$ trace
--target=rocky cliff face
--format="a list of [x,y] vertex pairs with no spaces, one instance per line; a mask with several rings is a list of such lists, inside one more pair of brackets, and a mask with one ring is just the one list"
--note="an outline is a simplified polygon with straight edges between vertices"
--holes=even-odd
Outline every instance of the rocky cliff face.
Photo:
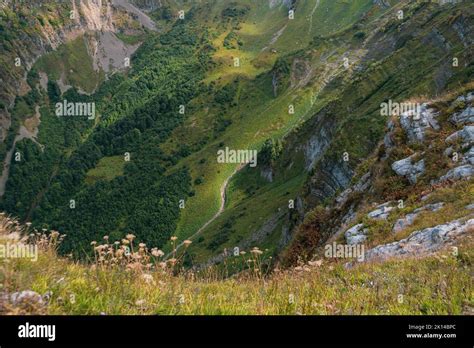
[[[382,142],[366,162],[371,165],[362,165],[369,170],[360,180],[336,196],[323,210],[319,208],[312,210],[294,232],[295,236],[286,254],[286,261],[294,262],[294,253],[303,254],[303,258],[322,257],[324,246],[330,243],[353,246],[364,246],[366,251],[361,262],[385,260],[392,258],[422,257],[446,248],[453,248],[474,232],[473,219],[474,203],[472,193],[474,183],[473,154],[474,139],[469,128],[474,126],[468,115],[473,102],[472,83],[464,87],[457,93],[452,93],[441,97],[435,101],[425,101],[425,105],[436,115],[437,127],[424,129],[422,140],[409,136],[417,133],[419,123],[402,121],[404,115],[398,116],[388,122],[387,133],[392,145],[388,147]],[[318,177],[326,176],[326,181],[336,173],[322,173]],[[404,153],[415,152],[415,154],[402,159]],[[347,266],[352,266],[357,262],[349,262]]]
[[[26,82],[26,75],[38,58],[49,52],[56,50],[59,46],[76,38],[84,36],[88,51],[93,60],[94,68],[97,72],[102,71],[109,73],[114,70],[124,68],[124,59],[129,56],[137,49],[138,45],[127,45],[115,35],[119,31],[129,35],[143,31],[139,27],[156,30],[148,16],[125,0],[73,0],[65,2],[45,4],[40,6],[10,0],[6,0],[1,5],[0,15],[5,23],[2,27],[4,31],[5,40],[2,44],[5,54],[1,53],[6,62],[0,66],[0,77],[2,81],[0,88],[0,99],[3,105],[0,105],[0,124],[4,140],[10,123],[10,116],[5,107],[11,107],[16,95],[23,95],[28,92],[30,88]],[[134,21],[140,25],[133,25]]]
[[[34,5],[19,4],[13,1],[8,1],[2,6],[3,16],[6,20],[6,26],[7,34],[15,35],[21,35],[21,40],[11,42],[7,47],[12,66],[4,66],[1,72],[3,83],[0,92],[1,99],[7,101],[10,106],[17,94],[24,94],[25,78],[27,73],[38,58],[46,53],[56,49],[60,45],[79,36],[89,30],[113,30],[112,19],[112,11],[109,2],[90,0],[82,0],[48,7],[47,12],[36,17],[33,16]],[[16,29],[13,24],[16,19],[16,11],[21,11],[20,15],[24,17],[30,27],[29,31]],[[15,58],[19,58],[17,69],[12,69]]]
[[283,5],[290,9],[290,8],[294,7],[297,2],[297,0],[269,0],[269,6],[271,9],[276,7],[279,6]]

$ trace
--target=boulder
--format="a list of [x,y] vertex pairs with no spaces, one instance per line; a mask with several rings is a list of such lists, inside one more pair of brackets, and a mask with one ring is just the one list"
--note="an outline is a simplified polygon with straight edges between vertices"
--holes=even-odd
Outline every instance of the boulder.
[[427,228],[413,232],[409,237],[396,242],[380,245],[365,252],[365,261],[376,260],[383,260],[388,258],[397,257],[418,256],[428,254],[438,250],[442,247],[449,244],[459,236],[468,233],[474,226],[474,218],[466,221],[456,220],[433,227]]
[[409,180],[411,184],[416,183],[418,176],[424,173],[425,169],[425,165],[423,159],[415,163],[412,161],[415,155],[413,155],[404,159],[397,161],[392,164],[392,169],[398,174],[396,175],[405,176]]
[[456,167],[450,170],[443,176],[439,179],[439,183],[447,180],[453,180],[453,181],[471,177],[472,176],[474,175],[474,166],[469,164],[465,165],[464,165]]
[[474,146],[473,146],[464,154],[462,163],[465,164],[467,164],[474,165]]
[[426,205],[422,207],[416,209],[411,213],[408,214],[403,218],[398,219],[395,223],[392,230],[393,233],[396,233],[400,231],[413,224],[413,223],[419,214],[423,211],[429,210],[430,211],[435,212],[439,210],[444,206],[444,202],[438,202],[440,203],[435,203]]
[[363,243],[367,238],[368,229],[364,229],[364,225],[362,224],[357,224],[345,232],[345,236],[347,244],[351,245]]
[[447,157],[451,157],[454,152],[454,148],[451,146],[447,148],[446,148],[444,152],[444,155]]
[[394,208],[390,206],[390,202],[388,202],[381,205],[377,206],[377,209],[373,210],[374,211],[369,212],[367,216],[372,219],[380,220],[382,219],[386,220],[390,213]]
[[438,114],[434,109],[430,109],[426,103],[421,105],[419,112],[412,110],[404,112],[400,115],[400,122],[402,127],[405,131],[411,143],[423,142],[425,137],[425,131],[430,128],[436,130],[440,129],[439,125],[435,118]]
[[462,111],[454,114],[450,117],[450,121],[455,124],[459,125],[463,124],[474,123],[474,107],[472,106],[468,106]]
[[461,130],[457,131],[447,137],[445,141],[449,143],[460,141],[462,142],[464,146],[474,143],[474,126],[463,126],[465,127]]

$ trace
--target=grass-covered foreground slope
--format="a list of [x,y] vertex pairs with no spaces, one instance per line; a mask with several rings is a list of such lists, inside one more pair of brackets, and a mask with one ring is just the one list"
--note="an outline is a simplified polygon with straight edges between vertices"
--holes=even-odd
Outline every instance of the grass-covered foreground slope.
[[[472,308],[472,236],[459,242],[456,257],[449,248],[424,259],[410,259],[357,265],[349,270],[342,263],[323,260],[266,275],[262,274],[264,260],[268,258],[264,253],[248,253],[237,258],[234,262],[246,264],[247,271],[236,277],[222,280],[220,272],[212,270],[199,274],[177,272],[181,268],[180,260],[172,259],[163,264],[157,250],[145,251],[144,246],[134,245],[135,253],[128,258],[123,255],[121,246],[96,246],[96,259],[89,265],[76,263],[66,258],[58,257],[55,250],[60,237],[56,234],[42,236],[38,233],[29,238],[39,246],[39,256],[36,262],[26,259],[12,259],[0,264],[1,297],[0,314],[11,314],[211,314],[215,315],[236,314],[287,314],[291,315],[324,314],[467,314]],[[8,218],[2,217],[0,242],[19,243],[16,232],[30,232],[17,225],[7,225]],[[128,236],[127,245],[134,244],[133,236]],[[109,247],[115,250],[111,255],[104,257]],[[10,300],[17,297],[15,293],[22,292],[21,300]]]

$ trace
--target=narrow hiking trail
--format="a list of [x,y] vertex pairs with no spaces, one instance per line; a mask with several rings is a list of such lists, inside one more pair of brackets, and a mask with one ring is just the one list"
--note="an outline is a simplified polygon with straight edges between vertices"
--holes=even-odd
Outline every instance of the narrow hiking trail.
[[149,29],[152,30],[157,30],[156,24],[155,23],[148,15],[138,8],[126,0],[113,0],[113,4],[117,6],[120,6],[129,12],[132,13],[137,16],[138,21],[144,26]]
[[313,20],[313,16],[316,10],[319,6],[320,4],[320,0],[317,0],[315,5],[311,12],[311,13],[309,17],[309,21],[310,21],[308,30],[308,34],[311,35]]
[[[246,167],[244,164],[240,164],[234,171],[230,176],[226,178],[226,179],[221,186],[220,192],[221,198],[221,202],[220,207],[216,214],[205,223],[193,234],[186,239],[192,240],[204,230],[223,213],[225,207],[226,199],[226,191],[229,183],[234,176],[241,170]],[[301,115],[300,119],[304,119],[308,112],[310,112],[312,108],[313,103],[312,101],[311,107],[302,115]],[[273,103],[269,104],[262,112],[263,113],[267,112],[273,107]],[[175,247],[176,252],[184,244],[184,240]],[[293,127],[291,127],[284,133],[283,138],[290,133]],[[291,88],[282,95],[287,97],[291,92]],[[173,252],[169,252],[165,257],[166,260]]]
[[38,130],[41,116],[39,110],[39,106],[36,106],[35,111],[35,115],[25,120],[25,124],[28,122],[30,123],[30,130],[24,125],[20,126],[18,133],[15,137],[12,145],[8,152],[6,153],[0,178],[0,197],[4,195],[6,186],[8,180],[13,153],[16,147],[16,143],[24,139],[29,139],[35,143],[40,147],[41,151],[44,151],[44,145],[40,144],[37,140]]
[[[212,218],[211,218],[205,223],[193,234],[186,239],[192,240],[204,230],[223,213],[225,207],[226,199],[226,193],[228,185],[232,178],[240,171],[245,168],[245,164],[240,164],[234,171],[231,175],[227,177],[221,186],[220,193],[221,199],[221,203],[219,209]],[[184,245],[184,241],[176,245],[175,251],[178,251],[181,246]],[[261,113],[267,112],[274,105],[272,104],[265,108]],[[283,137],[290,133],[291,127],[284,133]],[[310,107],[301,117],[305,117],[307,113],[312,109]],[[165,257],[167,259],[171,256],[173,252],[169,252]],[[286,91],[283,95],[287,95],[291,93],[291,91]]]
[[[223,212],[225,207],[226,199],[226,195],[227,187],[231,179],[241,170],[246,166],[242,164],[235,169],[231,175],[227,177],[221,186],[220,191],[221,203],[218,211],[214,215],[214,216],[205,223],[193,234],[186,239],[191,240],[201,233],[203,230],[219,217]],[[176,246],[175,251],[179,250],[179,248],[184,244],[184,240]],[[165,257],[166,260],[173,252],[169,252]]]

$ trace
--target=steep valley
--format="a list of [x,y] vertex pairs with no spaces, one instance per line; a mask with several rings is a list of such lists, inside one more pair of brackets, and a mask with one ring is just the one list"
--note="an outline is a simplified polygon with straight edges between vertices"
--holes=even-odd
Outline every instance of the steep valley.
[[[421,258],[419,276],[428,277],[430,267],[455,268],[458,272],[450,290],[456,300],[432,303],[413,289],[421,298],[414,311],[402,304],[373,306],[361,307],[358,313],[465,313],[472,310],[472,295],[459,289],[468,289],[473,226],[474,70],[474,5],[470,1],[441,4],[421,1],[327,0],[221,0],[201,1],[85,0],[25,2],[4,0],[0,4],[0,48],[0,111],[2,174],[0,181],[0,209],[38,233],[52,230],[67,235],[58,247],[58,254],[87,262],[97,261],[101,241],[118,249],[129,245],[128,238],[145,249],[158,248],[165,264],[182,252],[182,269],[199,273],[215,266],[226,290],[235,286],[234,278],[256,270],[245,262],[246,254],[266,272],[291,268],[283,277],[291,284],[316,272],[323,285],[312,284],[311,298],[319,301],[338,274],[363,278],[387,271],[395,278],[386,281],[392,285],[403,278],[403,269],[416,269],[416,258]],[[364,262],[326,256],[330,244],[364,245]],[[224,148],[258,152],[256,167],[234,159],[220,164],[216,153]],[[59,115],[56,106],[64,101],[94,107],[94,115]],[[384,115],[380,110],[388,102],[395,104],[413,103],[421,110],[414,116],[409,111]],[[340,302],[332,307],[314,307],[308,302],[299,309],[306,313],[349,313]],[[452,247],[460,252],[442,265],[433,266],[440,254],[448,255]],[[298,309],[269,306],[262,312],[294,314]],[[100,306],[80,313],[128,312]],[[242,314],[236,304],[224,313]],[[354,285],[359,300],[366,290]],[[257,311],[253,296],[247,310]],[[59,305],[52,313],[70,313]],[[258,294],[257,285],[250,283],[251,293]],[[270,278],[270,287],[277,286],[278,278]],[[339,301],[353,301],[330,292]],[[163,313],[174,311],[163,304]],[[205,313],[220,311],[212,306]],[[201,310],[189,307],[184,313]]]

